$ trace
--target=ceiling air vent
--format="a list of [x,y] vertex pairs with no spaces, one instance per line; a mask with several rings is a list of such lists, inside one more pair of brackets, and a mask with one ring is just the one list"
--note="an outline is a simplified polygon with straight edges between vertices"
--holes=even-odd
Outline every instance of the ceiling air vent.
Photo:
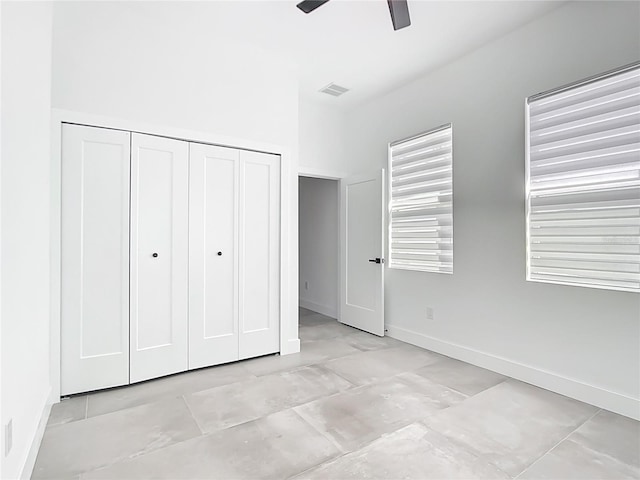
[[337,97],[349,91],[349,89],[333,83],[330,83],[330,84],[326,86],[319,90],[320,92],[328,94]]

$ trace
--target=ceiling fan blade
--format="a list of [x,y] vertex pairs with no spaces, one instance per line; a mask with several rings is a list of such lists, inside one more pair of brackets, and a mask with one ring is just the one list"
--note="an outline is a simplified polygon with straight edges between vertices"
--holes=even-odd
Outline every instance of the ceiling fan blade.
[[387,0],[392,20],[394,30],[398,30],[407,27],[411,24],[408,7],[407,0]]
[[308,14],[329,1],[330,0],[304,0],[298,4],[297,3],[297,7],[305,13]]

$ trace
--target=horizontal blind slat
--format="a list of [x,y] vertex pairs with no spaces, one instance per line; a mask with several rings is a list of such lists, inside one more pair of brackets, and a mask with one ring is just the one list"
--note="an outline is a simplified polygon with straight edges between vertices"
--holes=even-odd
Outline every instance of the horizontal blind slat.
[[640,273],[607,271],[573,268],[550,267],[542,266],[531,266],[532,272],[543,274],[550,274],[570,276],[580,277],[583,276],[587,278],[609,280],[640,281]]
[[602,167],[622,165],[628,162],[636,162],[640,157],[640,138],[637,142],[569,155],[553,156],[539,160],[530,160],[530,170],[533,175],[543,175],[548,173],[563,172],[599,166]]
[[551,127],[561,125],[568,124],[578,119],[592,117],[629,108],[640,104],[640,85],[634,85],[617,92],[612,93],[602,97],[593,99],[589,99],[578,103],[570,103],[560,108],[550,109],[543,113],[532,113],[530,125],[532,132]]
[[601,254],[625,254],[640,255],[640,245],[628,244],[600,244],[584,243],[580,244],[570,243],[556,243],[546,242],[544,243],[538,243],[531,245],[531,255],[538,254],[547,254],[554,253],[569,258],[574,254],[578,253]]
[[547,211],[531,212],[530,217],[531,222],[537,221],[554,220],[573,220],[586,219],[591,220],[617,218],[623,217],[636,218],[640,217],[640,208],[604,208],[602,209],[587,211],[578,210],[574,211]]
[[635,124],[594,133],[568,139],[539,144],[530,148],[530,155],[532,160],[544,159],[551,156],[575,154],[605,148],[637,143],[640,138],[640,124]]
[[540,243],[541,244],[588,244],[593,245],[604,244],[621,245],[636,244],[640,243],[640,236],[626,235],[628,236],[617,235],[619,236],[602,235],[580,236],[581,235],[567,236],[554,236],[534,235],[530,235],[530,240],[532,244]]
[[543,260],[550,260],[555,259],[577,261],[596,261],[631,264],[640,264],[640,259],[637,255],[629,254],[610,253],[602,252],[595,253],[573,252],[543,251],[532,252],[532,258]]
[[560,197],[558,198],[551,198],[549,202],[543,202],[542,199],[537,199],[539,204],[530,206],[532,215],[539,214],[550,214],[550,213],[567,215],[568,214],[578,214],[587,215],[592,212],[599,214],[614,209],[624,211],[638,207],[637,199],[633,197],[592,201],[574,201],[567,203],[562,203],[561,200],[567,197]]
[[428,145],[421,149],[407,151],[401,154],[392,154],[392,166],[394,167],[406,165],[411,162],[414,162],[418,160],[431,159],[442,156],[446,157],[450,154],[452,146],[450,140],[445,143],[433,145]]
[[583,117],[568,123],[563,123],[549,127],[538,129],[531,129],[531,133],[530,144],[533,146],[541,144],[574,138],[629,126],[637,124],[640,116],[640,101],[638,104],[622,109],[587,117]]
[[631,273],[640,274],[640,263],[617,262],[595,261],[591,261],[567,259],[563,260],[559,259],[548,259],[538,258],[534,256],[531,262],[532,268],[545,267],[558,268],[577,269],[601,272],[620,273]]
[[[586,180],[591,182],[596,179],[611,179],[611,180],[632,178],[636,177],[640,168],[640,154],[638,158],[628,162],[620,163],[613,165],[598,165],[594,166],[586,165],[580,166],[581,168],[574,168],[570,170],[558,171],[551,173],[538,171],[534,172],[533,179],[534,183],[541,183],[566,181],[570,184]],[[611,175],[617,175],[612,178]]]
[[627,72],[616,75],[601,81],[595,81],[583,86],[579,86],[574,88],[538,99],[530,104],[530,108],[532,116],[539,115],[552,110],[558,110],[570,105],[580,104],[591,99],[596,99],[606,97],[617,92],[626,90],[636,87],[640,85],[640,72],[637,68]]
[[532,280],[565,285],[579,286],[627,291],[635,292],[640,289],[640,280],[635,281],[633,280],[628,281],[596,278],[589,278],[582,275],[576,275],[556,274],[536,271],[529,274]]
[[612,218],[595,218],[577,219],[569,220],[565,219],[555,220],[531,220],[531,224],[532,228],[542,228],[547,227],[551,228],[568,227],[585,227],[597,225],[601,227],[620,226],[633,226],[640,227],[640,217],[616,217]]

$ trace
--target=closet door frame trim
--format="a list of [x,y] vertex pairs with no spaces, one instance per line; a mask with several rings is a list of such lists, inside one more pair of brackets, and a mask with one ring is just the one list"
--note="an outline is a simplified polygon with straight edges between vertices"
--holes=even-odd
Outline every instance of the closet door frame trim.
[[298,218],[297,198],[298,178],[297,159],[289,146],[269,143],[199,131],[176,128],[73,111],[52,108],[51,137],[50,241],[50,369],[51,389],[48,403],[60,402],[61,358],[60,344],[61,338],[60,322],[61,280],[61,187],[62,125],[66,123],[146,134],[193,142],[280,155],[280,354],[285,355],[300,352],[300,342],[298,334],[298,257]]

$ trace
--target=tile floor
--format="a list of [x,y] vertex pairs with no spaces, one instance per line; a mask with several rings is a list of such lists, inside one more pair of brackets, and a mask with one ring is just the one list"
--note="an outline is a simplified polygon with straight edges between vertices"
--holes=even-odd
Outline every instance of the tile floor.
[[600,409],[392,339],[372,336],[301,308],[300,325],[302,353],[283,357],[271,356],[190,372],[139,384],[64,400],[53,407],[32,478],[95,479],[162,478],[175,480],[208,478],[323,479],[373,478],[388,479],[607,479],[640,478],[640,423]]

